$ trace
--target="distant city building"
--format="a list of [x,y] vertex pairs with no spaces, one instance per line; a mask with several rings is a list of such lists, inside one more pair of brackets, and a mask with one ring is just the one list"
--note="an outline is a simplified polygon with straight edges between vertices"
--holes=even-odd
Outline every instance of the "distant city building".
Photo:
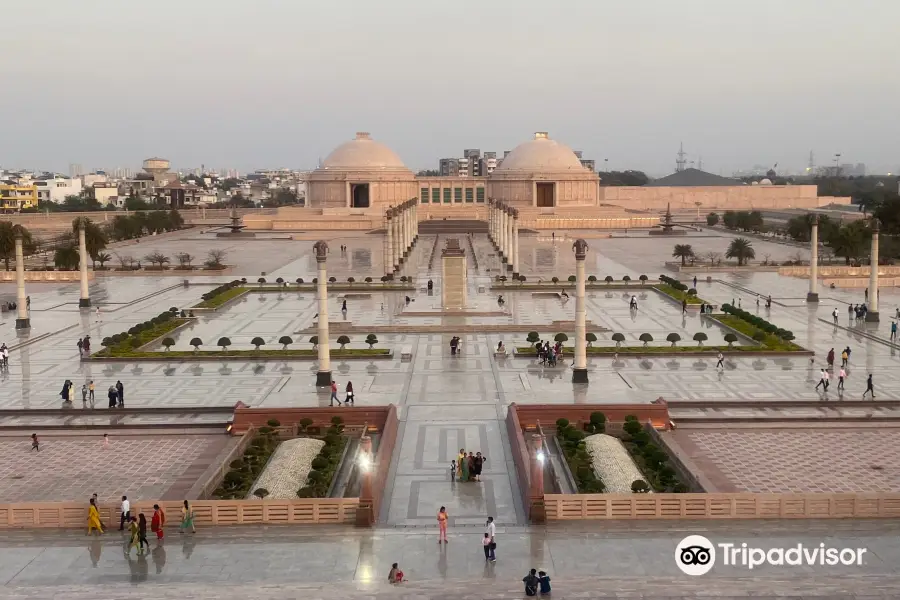
[[4,212],[18,212],[24,209],[36,207],[38,203],[37,188],[34,184],[23,184],[5,180],[0,183],[0,208]]
[[52,202],[58,204],[64,203],[67,196],[75,196],[80,195],[83,189],[83,185],[81,179],[77,178],[70,178],[57,175],[41,176],[33,182],[37,189],[39,202]]
[[442,158],[439,162],[439,172],[441,177],[455,177],[459,175],[459,159],[455,158]]

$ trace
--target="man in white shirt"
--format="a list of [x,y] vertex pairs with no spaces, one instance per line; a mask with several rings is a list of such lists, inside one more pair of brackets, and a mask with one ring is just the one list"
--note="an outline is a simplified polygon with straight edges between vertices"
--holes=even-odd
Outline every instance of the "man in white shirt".
[[496,551],[495,533],[496,529],[493,518],[489,516],[487,520],[486,531],[491,541],[488,558],[489,562],[496,562],[495,549]]
[[127,496],[122,495],[121,510],[120,531],[124,531],[124,526],[126,522],[130,519],[130,503],[127,498]]

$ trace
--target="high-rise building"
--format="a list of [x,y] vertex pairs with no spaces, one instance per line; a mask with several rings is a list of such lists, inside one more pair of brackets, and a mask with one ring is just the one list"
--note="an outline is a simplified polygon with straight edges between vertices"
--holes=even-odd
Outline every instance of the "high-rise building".
[[459,159],[455,158],[442,158],[439,162],[439,175],[445,177],[455,177],[459,175]]

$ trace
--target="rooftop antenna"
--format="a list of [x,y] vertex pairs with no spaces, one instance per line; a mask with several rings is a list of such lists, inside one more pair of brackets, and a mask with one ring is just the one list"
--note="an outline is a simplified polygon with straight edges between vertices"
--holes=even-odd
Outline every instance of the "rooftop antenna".
[[683,143],[680,143],[679,153],[677,153],[676,166],[676,172],[680,172],[685,170],[686,160],[686,154],[683,149]]
[[809,158],[807,170],[808,175],[815,175],[815,169],[814,152],[811,150],[809,154]]

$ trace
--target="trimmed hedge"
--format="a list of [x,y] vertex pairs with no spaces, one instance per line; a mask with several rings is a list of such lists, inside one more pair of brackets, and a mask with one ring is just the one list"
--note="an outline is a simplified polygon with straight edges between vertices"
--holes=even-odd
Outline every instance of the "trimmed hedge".
[[339,467],[347,441],[346,437],[342,435],[343,427],[343,421],[338,415],[332,418],[332,424],[326,431],[322,438],[325,444],[311,464],[312,468],[310,472],[305,486],[300,488],[297,492],[297,496],[301,498],[320,498],[327,497],[329,489]]
[[230,470],[225,474],[222,484],[213,493],[213,497],[217,499],[232,499],[243,500],[250,491],[250,488],[261,474],[280,442],[277,431],[271,427],[265,426],[258,429],[253,439],[246,449],[242,458],[230,462]]
[[683,292],[687,292],[688,286],[682,283],[678,280],[668,276],[664,275],[659,276],[660,281],[679,291]]
[[176,318],[175,312],[167,311],[144,322],[136,324],[124,332],[103,338],[101,344],[105,348],[94,356],[114,356],[132,353],[137,348],[175,329],[185,323],[189,322],[189,319]]
[[742,309],[735,307],[728,303],[724,303],[721,308],[725,314],[734,316],[743,320],[769,335],[774,335],[786,341],[790,341],[795,338],[794,334],[790,331],[780,328],[760,317]]
[[217,287],[210,291],[201,295],[202,302],[194,306],[194,308],[215,308],[236,297],[245,292],[244,283],[240,280],[235,280]]
[[[565,418],[556,420],[557,430],[557,437],[571,473],[575,481],[579,493],[603,493],[606,488],[602,480],[597,477],[594,471],[592,461],[584,443],[585,433],[579,430]],[[605,429],[605,416],[601,425]],[[597,426],[601,426],[598,416]],[[594,421],[594,415],[592,415],[592,424]]]

